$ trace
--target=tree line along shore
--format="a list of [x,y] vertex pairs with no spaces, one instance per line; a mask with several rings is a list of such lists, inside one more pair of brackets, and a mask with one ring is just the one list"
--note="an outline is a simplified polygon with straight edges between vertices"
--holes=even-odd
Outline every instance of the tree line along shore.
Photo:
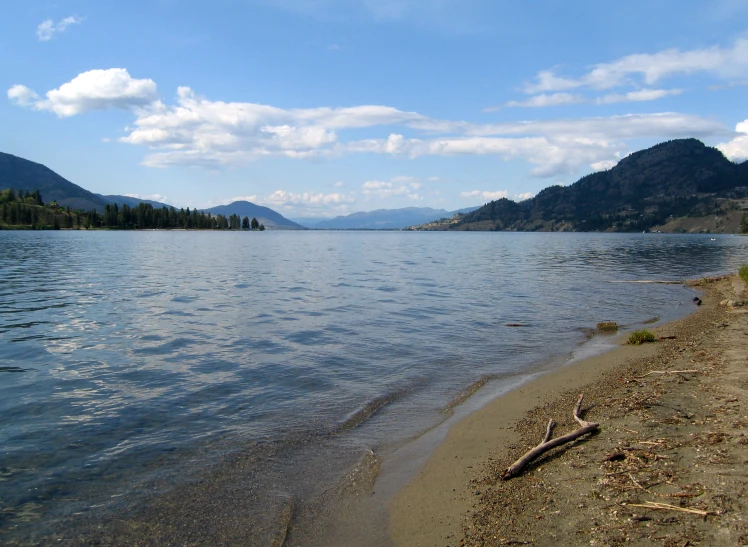
[[255,218],[244,217],[234,214],[227,216],[202,212],[196,209],[167,207],[158,208],[148,203],[140,203],[135,208],[125,204],[119,205],[115,203],[105,205],[103,215],[95,210],[86,211],[59,206],[55,201],[45,205],[39,190],[30,191],[7,189],[0,191],[0,229],[32,229],[49,230],[72,229],[172,229],[199,230],[241,230],[264,231],[266,227]]

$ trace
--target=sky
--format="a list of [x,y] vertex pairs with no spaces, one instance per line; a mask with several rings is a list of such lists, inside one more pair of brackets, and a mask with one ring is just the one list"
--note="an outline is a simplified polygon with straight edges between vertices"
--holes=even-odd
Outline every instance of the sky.
[[695,136],[737,162],[748,160],[748,0],[671,0],[614,2],[605,0],[236,0],[66,1],[8,0],[0,23],[0,151],[42,163],[74,183],[96,193],[129,195],[186,207],[205,208],[241,199],[267,206],[290,218],[326,217],[385,208],[430,207],[454,210],[504,197],[520,201],[553,184],[569,185],[590,172],[608,169],[628,154],[666,140]]

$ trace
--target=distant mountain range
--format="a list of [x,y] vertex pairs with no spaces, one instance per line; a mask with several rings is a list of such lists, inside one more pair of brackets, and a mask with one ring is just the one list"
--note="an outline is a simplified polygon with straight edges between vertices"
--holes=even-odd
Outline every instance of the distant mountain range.
[[330,219],[294,219],[300,224],[309,228],[320,229],[364,229],[369,230],[384,229],[395,230],[444,218],[452,218],[455,214],[470,212],[476,210],[477,206],[450,212],[442,209],[410,207],[395,209],[381,209],[368,212],[359,212],[344,216],[340,216]]
[[662,231],[695,231],[682,228],[690,223],[676,223],[677,219],[711,217],[710,223],[691,223],[701,231],[734,232],[737,219],[748,204],[748,162],[737,164],[730,161],[718,150],[707,146],[695,139],[680,139],[659,144],[626,157],[610,170],[587,175],[568,187],[554,186],[544,189],[533,198],[519,203],[506,199],[493,201],[457,220],[420,226],[419,229],[446,230],[576,231],[640,231],[672,226]]
[[[45,203],[56,202],[61,206],[88,211],[94,210],[103,214],[106,205],[115,203],[121,206],[125,204],[133,208],[144,202],[156,208],[173,206],[164,203],[119,195],[101,195],[90,192],[64,178],[43,165],[9,154],[0,152],[0,189],[9,189],[31,191],[38,189]],[[300,225],[287,219],[273,210],[244,201],[238,201],[230,204],[206,209],[206,213],[226,215],[236,214],[242,217],[255,218],[267,228],[274,229],[304,229]]]

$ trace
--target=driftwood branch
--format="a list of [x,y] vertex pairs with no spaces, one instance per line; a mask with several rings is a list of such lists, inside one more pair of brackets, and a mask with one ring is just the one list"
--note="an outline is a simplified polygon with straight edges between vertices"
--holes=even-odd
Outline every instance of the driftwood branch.
[[573,416],[575,420],[581,426],[577,430],[552,440],[551,437],[553,429],[556,424],[553,420],[549,421],[545,436],[542,442],[537,446],[529,451],[508,468],[504,472],[501,477],[504,481],[519,475],[525,468],[529,464],[538,457],[554,448],[565,444],[594,431],[599,427],[599,423],[589,422],[584,420],[579,416],[584,395],[580,395],[577,403],[573,411]]
[[700,373],[700,370],[691,369],[689,370],[678,370],[664,371],[654,370],[647,373],[638,378],[643,378],[650,375],[655,374],[665,375],[670,374]]
[[637,504],[629,503],[628,506],[639,507],[656,510],[668,510],[677,511],[695,514],[703,516],[713,515],[717,514],[715,512],[689,508],[685,508],[663,503],[646,501],[644,504]]

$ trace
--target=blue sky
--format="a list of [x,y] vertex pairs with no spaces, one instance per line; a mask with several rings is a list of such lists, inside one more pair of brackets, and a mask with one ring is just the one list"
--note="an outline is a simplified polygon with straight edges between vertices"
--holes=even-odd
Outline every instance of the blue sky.
[[0,150],[45,164],[73,182],[97,193],[137,195],[166,201],[178,206],[207,207],[242,198],[273,208],[288,217],[327,216],[384,208],[427,206],[452,210],[505,196],[519,201],[552,184],[570,184],[588,172],[608,168],[630,152],[673,138],[694,137],[719,148],[734,161],[748,160],[748,0],[571,1],[433,0],[352,0],[76,1],[40,2],[28,0],[5,4],[0,25]]

